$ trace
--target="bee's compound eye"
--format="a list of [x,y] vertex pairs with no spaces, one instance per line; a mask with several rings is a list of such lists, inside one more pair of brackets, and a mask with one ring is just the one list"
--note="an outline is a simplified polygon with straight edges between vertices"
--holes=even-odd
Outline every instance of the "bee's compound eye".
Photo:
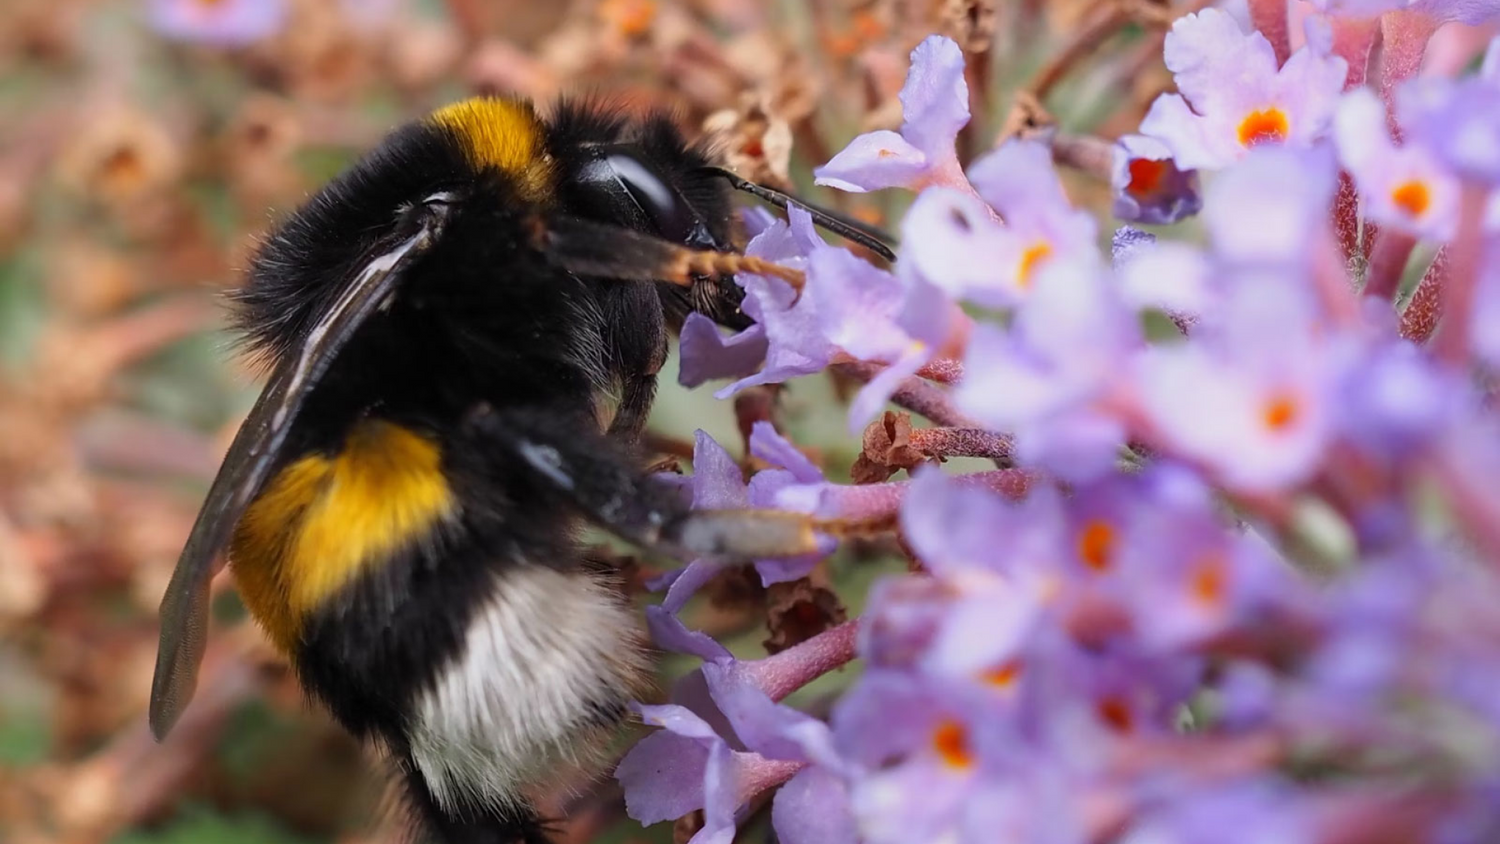
[[684,221],[680,219],[683,214],[683,205],[672,188],[646,164],[626,154],[616,153],[609,156],[604,160],[628,191],[635,202],[647,215],[662,235],[676,239],[679,233],[685,234]]
[[582,167],[575,176],[584,215],[603,221],[623,223],[638,230],[655,234],[671,241],[697,246],[705,246],[706,231],[700,218],[666,177],[631,145],[623,144],[597,148],[595,156]]

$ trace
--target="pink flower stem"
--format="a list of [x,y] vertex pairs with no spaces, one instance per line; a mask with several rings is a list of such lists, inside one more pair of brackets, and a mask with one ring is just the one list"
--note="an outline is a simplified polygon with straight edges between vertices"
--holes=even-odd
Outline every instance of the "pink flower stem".
[[[956,409],[948,392],[916,377],[906,378],[891,397],[891,401],[898,406],[918,414],[940,425],[951,427],[968,428],[984,427]],[[833,369],[866,384],[884,369],[884,364],[867,362],[835,363]]]
[[1283,0],[1249,0],[1249,8],[1252,24],[1270,43],[1275,52],[1278,64],[1284,64],[1290,56],[1290,31],[1287,3]]
[[1340,252],[1333,231],[1327,231],[1315,244],[1313,281],[1328,315],[1339,324],[1347,326],[1357,324],[1361,315],[1357,298],[1353,293],[1347,272],[1345,260]]
[[756,685],[773,700],[779,701],[815,679],[855,659],[859,619],[854,619],[827,630],[797,645],[770,656],[743,663]]
[[[853,485],[829,484],[823,489],[818,511],[832,529],[836,529],[837,523],[856,524],[868,524],[896,518],[910,480]],[[987,488],[1013,499],[1023,499],[1036,479],[1036,474],[1021,469],[1007,468],[962,474],[954,477],[956,483]]]
[[1051,139],[1051,146],[1054,162],[1073,168],[1102,181],[1108,182],[1112,175],[1114,144],[1100,137],[1057,132]]
[[1443,284],[1441,304],[1445,319],[1442,328],[1434,339],[1434,352],[1439,358],[1455,364],[1464,363],[1469,353],[1470,311],[1477,284],[1483,250],[1483,219],[1487,198],[1485,190],[1477,185],[1464,184],[1460,201],[1460,217],[1457,235],[1448,247],[1447,276]]
[[807,766],[807,762],[787,760],[772,760],[753,752],[731,751],[735,776],[737,803],[746,803],[768,790],[783,784]]
[[1004,222],[996,210],[984,201],[967,177],[955,154],[934,166],[910,188],[916,193],[928,187],[935,186],[947,187],[967,194],[981,200],[990,217],[997,222]]
[[959,361],[951,358],[940,358],[930,362],[915,372],[918,377],[944,384],[953,384],[962,380],[964,372],[963,364]]
[[913,429],[909,436],[909,446],[925,455],[948,457],[979,457],[1014,462],[1014,441],[1012,437],[981,428],[957,428],[939,427]]
[[1426,342],[1435,329],[1442,312],[1442,293],[1449,266],[1449,248],[1445,246],[1440,248],[1417,287],[1401,316],[1400,325],[1400,334],[1404,338],[1418,344]]
[[1358,216],[1358,196],[1352,179],[1347,172],[1340,171],[1338,182],[1338,188],[1333,204],[1332,212],[1334,230],[1342,253],[1348,258],[1352,258],[1361,247],[1360,236],[1360,224]]
[[1332,52],[1345,59],[1347,66],[1345,90],[1351,90],[1364,84],[1367,76],[1371,53],[1376,37],[1380,30],[1379,17],[1359,18],[1336,16],[1331,19],[1333,39]]
[[1381,231],[1371,251],[1364,290],[1365,296],[1391,300],[1396,294],[1405,268],[1416,244],[1416,238],[1402,232],[1388,229]]
[[1387,12],[1380,19],[1383,42],[1378,90],[1390,113],[1389,124],[1394,135],[1399,139],[1400,132],[1394,116],[1394,91],[1401,83],[1417,74],[1421,67],[1428,41],[1437,28],[1437,21],[1424,13],[1405,10]]

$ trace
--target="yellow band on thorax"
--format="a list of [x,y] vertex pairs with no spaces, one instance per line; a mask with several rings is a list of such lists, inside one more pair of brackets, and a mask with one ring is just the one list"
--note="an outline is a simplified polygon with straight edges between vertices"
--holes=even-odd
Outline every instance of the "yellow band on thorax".
[[544,148],[542,124],[530,102],[510,98],[478,97],[458,102],[433,112],[431,120],[455,133],[463,145],[472,165],[478,168],[495,168],[512,176],[528,199],[538,200],[548,192],[551,181],[551,166]]

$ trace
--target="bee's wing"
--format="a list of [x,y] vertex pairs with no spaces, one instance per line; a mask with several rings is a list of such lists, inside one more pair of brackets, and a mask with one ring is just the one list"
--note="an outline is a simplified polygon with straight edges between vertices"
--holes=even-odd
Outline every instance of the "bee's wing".
[[170,730],[192,696],[206,641],[210,580],[223,566],[222,552],[240,518],[265,481],[308,394],[356,330],[388,300],[402,272],[437,239],[448,214],[445,196],[428,199],[417,231],[368,263],[310,331],[298,356],[277,367],[272,378],[238,432],[215,479],[176,566],[160,608],[161,632],[150,705],[150,723],[153,734],[161,740]]

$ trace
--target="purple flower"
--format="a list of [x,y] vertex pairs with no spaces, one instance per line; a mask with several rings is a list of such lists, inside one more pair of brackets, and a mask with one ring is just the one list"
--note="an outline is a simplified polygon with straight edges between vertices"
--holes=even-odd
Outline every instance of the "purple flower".
[[772,806],[772,822],[780,841],[786,844],[855,844],[860,840],[850,804],[851,799],[844,779],[825,768],[810,766],[799,772],[778,791]]
[[901,225],[902,241],[899,266],[905,267],[953,299],[997,287],[997,268],[1013,265],[1016,258],[1004,227],[984,201],[970,193],[946,187],[933,187],[921,192],[908,211]]
[[1229,528],[1213,510],[1207,490],[1198,485],[1188,491],[1198,499],[1190,502],[1175,501],[1153,488],[1157,503],[1165,508],[1161,513],[1134,512],[1127,535],[1121,538],[1121,587],[1135,623],[1135,633],[1144,647],[1160,652],[1186,648],[1238,627],[1251,627],[1265,617],[1274,619],[1296,607],[1303,594],[1295,587],[1288,564],[1256,535]]
[[1277,148],[1257,151],[1216,179],[1208,190],[1203,215],[1218,261],[1232,269],[1307,272],[1317,251],[1318,239],[1329,236],[1328,211],[1336,185],[1336,167],[1327,149],[1299,150]]
[[1011,509],[996,495],[986,490],[963,487],[937,469],[924,469],[914,473],[910,494],[904,499],[901,511],[902,532],[925,567],[939,577],[958,578],[973,570],[1005,571],[1001,564],[1004,557],[991,542],[996,531],[1012,524]]
[[[663,605],[646,611],[657,643],[705,660],[673,687],[670,706],[641,709],[661,729],[641,743],[619,768],[633,817],[656,821],[703,809],[703,842],[729,842],[747,804],[779,787],[771,812],[776,836],[790,844],[929,841],[1059,844],[1356,840],[1370,830],[1447,844],[1484,840],[1496,826],[1500,739],[1500,496],[1500,429],[1487,368],[1500,362],[1500,195],[1488,199],[1480,242],[1445,251],[1445,331],[1470,318],[1466,350],[1442,332],[1430,348],[1400,340],[1390,301],[1359,296],[1333,238],[1339,169],[1351,173],[1368,220],[1438,242],[1454,235],[1452,196],[1500,173],[1486,92],[1500,90],[1500,40],[1474,80],[1422,80],[1398,92],[1399,132],[1369,91],[1338,98],[1344,75],[1328,25],[1310,27],[1306,47],[1279,69],[1268,41],[1210,9],[1174,26],[1166,52],[1182,95],[1158,100],[1143,136],[1122,140],[1114,184],[1132,219],[1172,221],[1197,203],[1195,185],[1145,179],[1191,180],[1193,167],[1218,167],[1203,192],[1203,245],[1120,228],[1107,266],[1092,219],[1069,204],[1044,145],[1010,142],[972,167],[973,188],[928,152],[949,156],[959,120],[918,120],[923,109],[953,116],[961,105],[961,57],[948,41],[928,40],[907,85],[900,162],[856,161],[856,186],[923,185],[902,224],[901,260],[888,272],[820,243],[803,220],[765,227],[755,248],[804,268],[808,281],[799,301],[783,286],[745,279],[756,334],[725,339],[704,322],[684,330],[693,378],[743,374],[765,354],[769,381],[852,357],[886,367],[856,402],[860,421],[935,352],[967,344],[952,404],[989,438],[1011,432],[1020,469],[968,471],[963,463],[917,467],[906,482],[835,484],[767,424],[753,430],[749,450],[772,467],[745,482],[738,461],[703,436],[684,492],[700,507],[776,507],[861,526],[895,522],[910,571],[881,578],[864,595],[861,618],[775,656],[743,661],[672,614],[719,565],[699,561],[673,576]],[[828,723],[775,702],[852,656],[856,648],[864,669],[834,701]],[[1398,3],[1412,13],[1466,17],[1493,3]],[[757,565],[764,583],[808,573],[816,556]],[[1148,342],[1140,310],[1167,311],[1182,332]],[[1393,4],[1326,1],[1330,12],[1387,11]],[[969,431],[923,432],[963,454]]]
[[1121,840],[1121,844],[1196,844],[1207,840],[1226,844],[1256,844],[1273,841],[1279,844],[1313,844],[1320,840],[1315,833],[1314,818],[1290,786],[1267,777],[1213,787],[1202,787],[1183,794],[1136,824]]
[[871,842],[936,841],[962,828],[964,814],[983,797],[984,770],[1000,758],[1005,746],[1003,724],[985,716],[983,701],[963,685],[932,679],[917,682],[899,672],[871,671],[837,704],[832,721],[837,748],[861,772],[853,780],[850,801],[864,839]]
[[758,325],[726,337],[712,319],[695,311],[688,316],[680,332],[679,339],[680,356],[679,383],[686,387],[695,387],[707,381],[725,378],[741,378],[757,371],[767,358],[768,342],[764,329]]
[[[689,319],[683,326],[680,384],[692,387],[715,377],[744,376],[715,393],[723,399],[749,386],[780,382],[796,376],[816,373],[827,367],[837,350],[822,334],[812,297],[801,296],[782,279],[743,274],[735,279],[746,291],[743,309],[757,324],[726,339],[707,318]],[[834,250],[819,237],[807,212],[794,205],[788,212],[788,223],[759,214],[749,220],[763,226],[746,247],[745,254],[805,270],[810,255],[819,250]]]
[[1395,145],[1387,130],[1385,107],[1371,89],[1359,89],[1348,94],[1340,105],[1335,121],[1334,133],[1342,164],[1354,178],[1360,193],[1365,215],[1371,220],[1424,239],[1442,241],[1450,239],[1457,225],[1460,184],[1424,147],[1415,144]]
[[1309,0],[1312,6],[1319,11],[1332,15],[1362,18],[1374,17],[1386,12],[1405,8],[1411,4],[1412,0]]
[[[1474,355],[1494,367],[1500,367],[1500,255],[1495,254],[1496,250],[1492,249],[1491,256],[1486,262],[1475,296],[1470,334]],[[1500,221],[1500,192],[1492,203],[1494,217]]]
[[1457,22],[1473,26],[1477,26],[1500,17],[1500,4],[1490,0],[1311,0],[1312,5],[1319,10],[1334,15],[1369,18],[1391,11],[1404,10],[1423,15],[1438,23]]
[[[638,742],[619,764],[615,773],[625,790],[628,815],[645,824],[672,819],[703,808],[705,825],[692,840],[701,844],[726,844],[733,839],[737,813],[753,796],[791,780],[794,784],[784,798],[779,792],[773,812],[778,832],[789,840],[814,841],[817,835],[852,830],[848,805],[836,802],[843,792],[834,771],[840,766],[827,726],[801,712],[776,704],[756,684],[753,676],[731,664],[706,663],[701,670],[722,728],[717,729],[690,708],[674,704],[638,707],[645,723],[664,728]],[[803,777],[810,762],[833,767]],[[836,840],[853,842],[852,834]],[[823,799],[809,802],[810,793]]]
[[[759,472],[746,484],[740,464],[704,430],[695,432],[693,474],[687,484],[694,509],[778,508],[778,493],[792,485],[822,483],[824,476],[801,452],[778,434],[768,422],[756,422],[749,441],[751,453],[774,467]],[[654,588],[668,588],[661,607],[648,607],[647,616],[657,643],[666,649],[697,654],[709,659],[723,649],[703,635],[686,630],[674,616],[697,590],[719,573],[725,564],[718,560],[698,559],[652,583]],[[764,585],[802,578],[835,546],[828,539],[823,553],[792,558],[755,561],[755,565]]]
[[984,324],[976,328],[965,361],[966,376],[955,394],[960,408],[982,422],[1016,434],[1019,455],[1025,463],[1045,468],[1071,479],[1082,479],[1108,469],[1125,438],[1123,424],[1095,406],[1117,377],[1121,360],[1135,353],[1142,340],[1137,317],[1116,295],[1096,257],[1085,253],[1056,263],[1038,279],[1038,288],[1018,310],[1008,333]]
[[1208,190],[1202,218],[1213,240],[1211,254],[1179,241],[1160,242],[1120,254],[1116,270],[1120,296],[1133,308],[1158,308],[1185,323],[1219,315],[1230,289],[1243,284],[1260,285],[1262,273],[1307,279],[1322,239],[1330,238],[1327,220],[1336,180],[1334,163],[1326,151],[1270,149],[1255,152],[1218,176]]
[[1113,151],[1111,186],[1114,192],[1113,215],[1125,221],[1152,224],[1171,224],[1197,213],[1201,207],[1196,170],[1180,170],[1172,158],[1171,151],[1159,141],[1142,135],[1127,135],[1120,139]]
[[284,24],[288,11],[284,0],[151,0],[149,11],[151,26],[164,36],[174,39],[222,47],[237,47],[260,40],[276,33]]
[[903,122],[899,134],[884,129],[859,136],[825,165],[815,170],[816,183],[856,193],[898,186],[918,190],[932,184],[965,185],[954,147],[956,135],[968,122],[970,117],[962,51],[952,39],[933,35],[917,46],[911,54],[911,67],[899,97],[903,107]]
[[1343,410],[1338,420],[1343,438],[1365,450],[1370,459],[1394,464],[1404,460],[1418,459],[1463,409],[1463,390],[1453,373],[1444,370],[1417,347],[1403,340],[1382,338],[1359,350],[1357,358],[1347,369],[1339,386],[1338,398]]
[[[1009,307],[1032,293],[1043,270],[1057,258],[1095,252],[1096,224],[1090,214],[1073,208],[1063,191],[1047,147],[1034,141],[1012,141],[973,164],[969,175],[980,196],[1004,219],[1005,225],[997,229],[975,223],[976,213],[948,214],[947,225],[961,229],[969,225],[971,235],[989,241],[990,248],[978,253],[959,253],[916,265],[923,275],[955,297],[990,306]],[[958,261],[971,262],[983,275],[969,280],[962,274],[933,271],[941,260],[950,265]],[[939,247],[931,244],[917,248],[919,252],[931,252]]]
[[1457,80],[1423,77],[1408,82],[1396,92],[1396,112],[1409,143],[1424,147],[1460,178],[1493,185],[1500,182],[1500,85],[1489,79],[1474,77]]
[[1118,252],[1120,262],[1115,269],[1121,298],[1131,306],[1139,309],[1154,308],[1186,321],[1194,319],[1213,306],[1216,288],[1213,278],[1215,270],[1211,257],[1195,247],[1176,241],[1167,241]]
[[903,380],[931,360],[952,329],[964,318],[957,306],[920,278],[902,277],[883,271],[845,250],[832,248],[815,251],[809,262],[806,296],[812,297],[822,334],[836,347],[855,358],[890,365],[863,387],[851,405],[849,421],[851,432],[858,432],[871,420]]
[[726,339],[706,316],[690,315],[681,332],[682,363],[679,381],[689,387],[717,377],[744,376],[715,394],[722,399],[748,386],[778,382],[824,369],[840,354],[890,365],[862,389],[850,411],[851,431],[864,427],[904,379],[929,361],[964,315],[921,278],[894,275],[868,263],[847,250],[829,246],[818,237],[806,212],[792,207],[789,225],[771,221],[748,245],[747,253],[805,269],[808,283],[800,295],[782,280],[748,275],[739,280],[746,287],[745,311],[757,324]]
[[1141,124],[1141,133],[1158,139],[1170,150],[1179,169],[1217,169],[1240,159],[1253,147],[1272,144],[1307,145],[1320,138],[1327,129],[1344,82],[1346,65],[1343,59],[1300,49],[1279,69],[1271,44],[1258,31],[1246,35],[1228,13],[1212,8],[1176,20],[1166,40],[1165,59],[1181,93],[1161,95]]
[[1338,377],[1338,358],[1316,324],[1308,290],[1268,277],[1255,285],[1239,285],[1229,292],[1219,319],[1186,343],[1156,348],[1141,356],[1136,374],[1142,409],[1160,446],[1199,463],[1228,488],[1249,492],[1270,492],[1307,479],[1319,468],[1333,427],[1330,395]]
[[[781,491],[793,486],[822,484],[825,480],[821,471],[791,443],[779,435],[769,422],[757,422],[753,427],[749,442],[750,453],[774,467],[757,473],[750,481],[747,491],[749,506],[767,508],[784,507]],[[755,565],[764,585],[794,580],[806,576],[834,547],[833,540],[825,540],[821,553],[799,557],[756,561]]]

